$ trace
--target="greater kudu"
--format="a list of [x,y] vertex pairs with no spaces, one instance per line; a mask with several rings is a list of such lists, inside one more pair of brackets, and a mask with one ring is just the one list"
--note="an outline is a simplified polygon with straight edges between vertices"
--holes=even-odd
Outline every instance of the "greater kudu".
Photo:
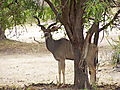
[[44,33],[46,45],[47,49],[53,54],[54,58],[58,61],[58,65],[59,79],[59,85],[61,82],[61,72],[63,75],[63,84],[65,84],[65,59],[68,59],[73,60],[74,58],[73,50],[72,49],[72,45],[70,41],[64,38],[62,38],[58,40],[54,40],[52,37],[51,32],[53,32],[57,30],[57,29],[59,29],[54,26],[53,28],[53,25],[57,24],[55,23],[54,23],[49,26],[47,27],[49,28],[45,28],[42,24],[41,26],[40,22],[38,18],[34,16],[38,21],[38,24],[37,25],[41,27],[41,29]]
[[[53,54],[54,58],[58,61],[58,65],[59,79],[59,84],[61,84],[61,72],[63,75],[63,84],[65,84],[65,59],[74,60],[74,55],[72,45],[70,41],[64,38],[62,38],[58,40],[54,40],[52,37],[51,31],[52,32],[57,31],[58,27],[54,26],[56,23],[54,23],[48,26],[48,28],[46,28],[42,25],[40,23],[40,19],[39,21],[38,17],[34,16],[34,18],[36,18],[38,22],[38,23],[37,25],[41,27],[41,29],[44,33],[46,45],[47,49]],[[90,70],[92,69],[91,73],[92,72],[94,72],[95,68],[93,63],[95,62],[91,61],[91,57],[89,61],[88,59],[88,64],[92,64],[91,65],[87,65],[91,67]],[[92,49],[91,45],[90,43],[91,50],[89,50],[90,52],[93,48]],[[94,52],[96,52],[95,50]]]

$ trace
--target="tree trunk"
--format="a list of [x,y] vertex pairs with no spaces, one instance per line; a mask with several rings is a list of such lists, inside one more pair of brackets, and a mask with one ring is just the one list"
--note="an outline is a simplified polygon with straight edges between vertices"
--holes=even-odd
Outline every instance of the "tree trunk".
[[76,45],[72,47],[74,47],[74,53],[75,57],[74,64],[74,76],[75,74],[74,79],[75,88],[82,88],[82,90],[85,86],[84,85],[85,81],[84,83],[85,80],[84,75],[81,69],[79,69],[79,65],[80,55],[80,51],[77,47],[76,49]]
[[78,44],[79,44],[78,42],[77,44],[73,44],[74,54],[75,58],[74,63],[74,84],[76,89],[82,89],[86,88],[90,89],[90,85],[88,79],[87,70],[87,66],[86,65],[88,64],[84,63],[84,64],[81,69],[80,67],[79,69],[79,63],[81,59],[81,54],[83,51],[82,50],[82,45],[80,48]]
[[2,40],[6,39],[5,32],[6,31],[2,29],[1,24],[0,26],[0,40]]
[[[99,23],[97,23],[94,29],[96,29],[96,31],[94,37],[94,43],[97,47],[98,46],[99,34],[100,33],[99,30]],[[97,66],[98,62],[98,53],[97,51],[97,56],[94,60],[94,62],[95,68]]]
[[[87,71],[86,68],[86,64],[85,62],[83,66],[82,64],[82,68],[79,68],[79,62],[82,61],[81,54],[81,53],[85,51],[81,48],[83,48],[84,40],[83,30],[84,28],[84,17],[83,19],[84,13],[84,9],[82,8],[84,5],[86,1],[87,0],[77,0],[79,1],[73,0],[61,0],[61,6],[62,6],[61,10],[62,10],[61,16],[62,17],[58,18],[60,22],[64,25],[66,32],[72,44],[75,58],[74,63],[74,80],[75,88],[78,89],[83,89],[85,88],[85,84],[86,82],[88,86],[89,85],[88,78],[86,71]],[[57,17],[58,17],[58,13],[59,14],[52,4],[49,0],[45,0],[49,5]]]

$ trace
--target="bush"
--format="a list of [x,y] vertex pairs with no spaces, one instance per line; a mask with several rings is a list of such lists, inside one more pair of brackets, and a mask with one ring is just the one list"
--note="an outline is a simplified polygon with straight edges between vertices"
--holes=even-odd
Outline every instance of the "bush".
[[113,49],[114,47],[114,51],[112,55],[113,64],[117,65],[118,64],[120,63],[120,36],[118,36],[119,40],[117,41],[113,41],[117,44],[116,45],[114,45]]

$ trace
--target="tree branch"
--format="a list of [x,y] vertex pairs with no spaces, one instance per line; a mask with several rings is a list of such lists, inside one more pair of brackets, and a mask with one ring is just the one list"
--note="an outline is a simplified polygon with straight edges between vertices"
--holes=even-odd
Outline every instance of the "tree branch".
[[61,23],[62,21],[62,20],[58,14],[60,14],[58,12],[51,1],[49,0],[44,0],[50,7],[59,20]]
[[115,20],[116,18],[117,20],[119,13],[120,15],[120,9],[119,9],[111,21],[105,25],[101,28],[100,27],[99,32],[105,29],[106,29],[111,23],[112,25]]
[[51,0],[43,0],[47,2],[47,3],[51,8],[57,17],[58,13],[54,6],[50,1]]

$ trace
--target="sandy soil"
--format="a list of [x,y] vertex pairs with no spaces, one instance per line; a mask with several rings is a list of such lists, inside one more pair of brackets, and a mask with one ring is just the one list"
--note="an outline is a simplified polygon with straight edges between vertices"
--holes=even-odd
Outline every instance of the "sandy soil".
[[[29,85],[33,83],[49,83],[54,82],[52,83],[57,83],[58,77],[58,72],[57,61],[53,58],[52,54],[47,51],[45,48],[44,52],[37,53],[31,54],[29,51],[29,54],[22,54],[20,51],[18,54],[12,53],[8,54],[0,53],[0,85],[8,85],[12,86],[13,85],[20,86]],[[105,55],[107,54],[102,53],[102,55],[98,57],[102,58],[101,59],[102,61],[98,61],[100,62],[100,66],[99,66],[97,74],[97,78],[99,85],[106,84],[112,84],[119,86],[120,84],[120,68],[116,69],[117,68],[113,68],[113,66],[109,65],[110,61],[106,60],[103,60],[102,59],[108,56],[106,56]],[[66,61],[66,83],[71,84],[73,84],[73,79],[74,75],[73,74],[74,69],[73,71],[74,64],[73,66],[73,61],[67,60]]]
[[[1,56],[0,54],[1,59],[0,60],[1,64],[0,62],[0,85],[22,85],[26,84],[26,85],[34,83],[49,83],[53,81],[55,83],[56,83],[58,78],[57,75],[58,74],[57,71],[57,61],[55,61],[51,54],[48,54],[43,56],[37,55],[7,55],[3,56],[3,55]],[[66,76],[66,83],[73,83],[73,62],[71,61],[67,61]]]
[[[19,51],[19,48],[16,47],[16,50],[9,51],[12,50],[8,48],[7,51],[7,53],[5,52],[6,50],[1,49],[3,50],[0,53],[0,86],[7,85],[25,86],[24,85],[24,84],[27,85],[34,83],[49,83],[54,82],[52,83],[57,83],[58,77],[58,72],[57,61],[55,60],[50,52],[48,52],[44,46],[45,46],[44,42],[43,45],[39,46],[41,47],[41,50],[37,50],[36,52],[35,48],[34,50],[35,46],[31,52],[31,50],[27,51],[26,48],[31,48],[28,45],[28,43],[26,47],[24,43],[24,50]],[[67,60],[66,63],[66,83],[68,83],[72,84],[73,82],[73,61]],[[35,45],[38,46],[38,44]],[[31,44],[29,44],[30,45],[31,47]],[[20,47],[22,47],[21,45]],[[44,51],[43,49],[44,47]]]
[[[30,44],[13,44],[14,48],[10,48],[12,47],[5,49],[9,46],[9,44],[4,48],[0,49],[0,86],[5,85],[9,85],[24,86],[24,84],[27,85],[34,83],[49,83],[54,82],[52,83],[57,83],[58,79],[58,71],[57,62],[53,57],[51,53],[46,50],[45,45],[44,43],[40,44],[42,45],[29,43]],[[99,85],[104,84],[114,84],[120,86],[120,68],[112,68],[114,67],[110,65],[111,59],[111,54],[112,50],[105,39],[100,43],[99,52],[99,61],[100,65],[98,69],[97,76],[98,83]],[[73,71],[74,64],[73,66],[73,61],[66,60],[66,83],[67,83],[73,84],[74,70]],[[33,33],[32,36],[28,36],[27,38],[23,37],[26,35],[24,33],[22,38],[22,36],[19,36],[19,38],[14,37],[14,41],[16,39],[18,40],[16,41],[30,42],[34,42],[33,37],[39,38],[39,33],[37,37],[36,34],[36,32],[34,33],[30,31],[30,33]],[[4,43],[3,45],[0,45],[0,47],[4,47]],[[117,34],[115,34],[112,37],[113,37]],[[13,37],[10,38],[12,39],[13,39]],[[10,36],[8,37],[9,39],[10,37]],[[111,36],[109,37],[110,39],[111,37]],[[18,47],[23,47],[21,48]]]

